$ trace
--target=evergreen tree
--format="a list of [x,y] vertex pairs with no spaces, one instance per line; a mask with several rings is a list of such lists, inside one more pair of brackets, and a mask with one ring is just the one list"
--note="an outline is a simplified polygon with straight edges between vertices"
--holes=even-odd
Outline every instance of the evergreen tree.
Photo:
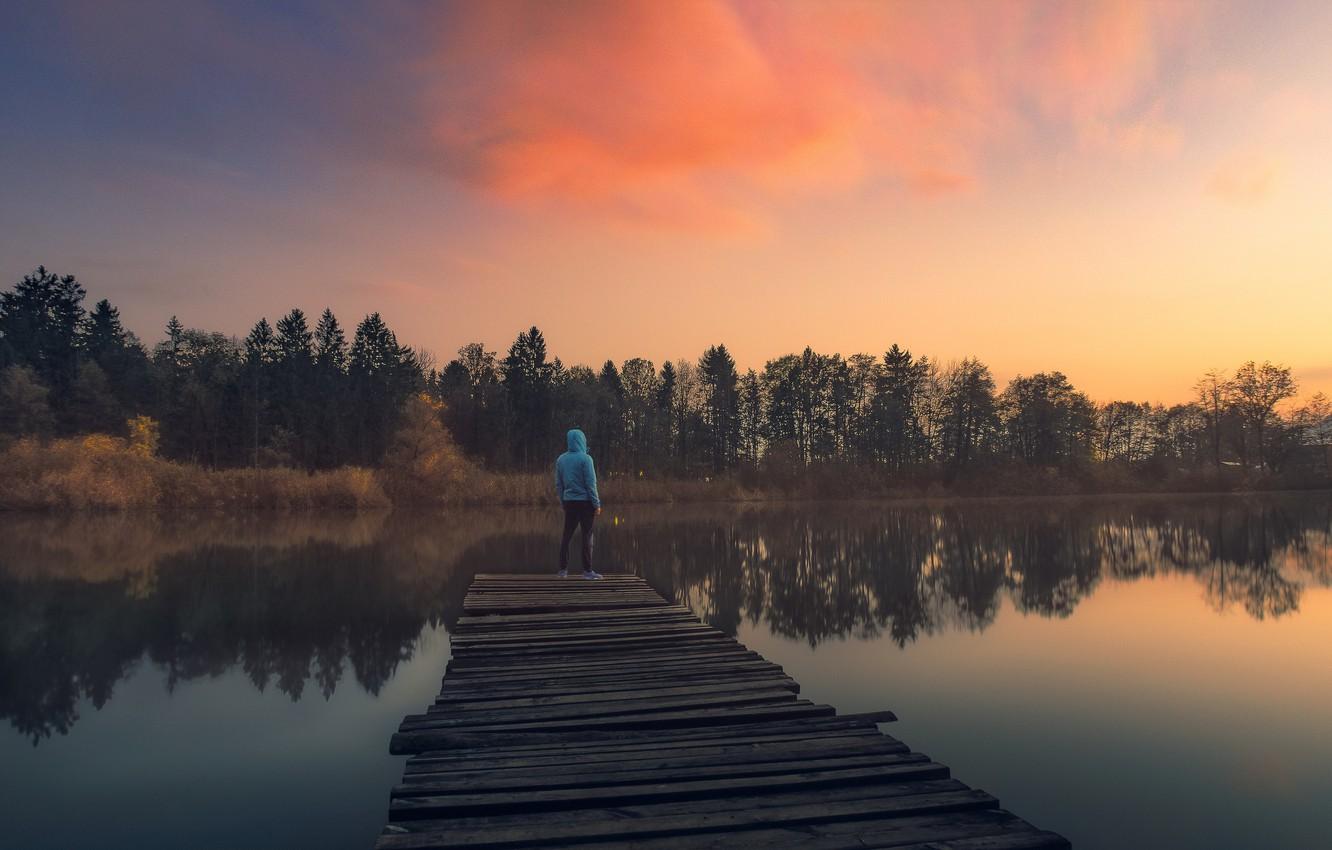
[[86,293],[73,275],[60,276],[41,266],[25,277],[11,291],[0,294],[0,366],[15,364],[31,367],[36,378],[51,393],[51,405],[58,421],[63,421],[65,408],[77,375],[80,340],[85,313],[81,303]]
[[325,308],[315,329],[313,339],[316,366],[330,373],[345,373],[347,368],[348,346],[343,330],[331,309]]
[[710,455],[714,472],[722,472],[735,464],[740,439],[738,376],[734,361],[723,344],[708,349],[700,359],[698,368],[703,399],[702,420],[703,449]]
[[269,444],[273,426],[271,414],[273,406],[273,366],[279,357],[274,332],[266,318],[262,318],[252,329],[245,341],[245,353],[247,388],[246,420],[248,424],[253,465],[257,467],[260,463],[260,449]]
[[105,376],[109,391],[123,414],[139,413],[146,408],[152,394],[152,384],[147,355],[136,337],[122,327],[118,310],[104,299],[97,303],[86,319],[82,336],[83,350],[88,358],[101,369]]
[[534,326],[520,334],[510,348],[502,364],[502,382],[507,392],[514,424],[515,456],[523,469],[531,469],[538,458],[544,461],[549,452],[548,440],[550,424],[552,386],[557,371],[553,364],[548,362],[545,340],[539,329]]
[[607,471],[623,469],[622,453],[625,443],[625,390],[619,371],[612,360],[606,360],[598,376],[595,435],[600,446],[600,453]]
[[311,402],[315,433],[312,437],[314,465],[325,468],[348,462],[347,425],[349,403],[348,358],[348,345],[343,330],[331,309],[325,308],[313,333],[313,389]]
[[657,465],[664,468],[673,466],[676,456],[675,449],[676,445],[673,407],[676,379],[675,366],[669,361],[665,361],[661,368],[658,383],[654,426],[656,433],[653,441],[658,450]]
[[313,394],[315,354],[313,333],[309,330],[305,314],[299,309],[293,308],[288,314],[277,322],[274,343],[275,354],[274,373],[274,410],[277,423],[284,435],[284,449],[289,453],[291,460],[308,468],[314,468],[317,463],[318,446],[314,436],[317,415],[316,400]]
[[873,404],[873,427],[877,452],[896,472],[922,457],[924,449],[918,405],[920,395],[929,371],[929,363],[924,357],[916,361],[910,352],[894,343],[884,355],[882,367],[877,376]]
[[376,312],[365,318],[357,327],[350,350],[349,376],[350,382],[352,418],[351,432],[357,461],[366,465],[374,465],[383,457],[400,417],[402,405],[416,389],[420,374],[415,356],[411,349],[398,344],[396,337]]

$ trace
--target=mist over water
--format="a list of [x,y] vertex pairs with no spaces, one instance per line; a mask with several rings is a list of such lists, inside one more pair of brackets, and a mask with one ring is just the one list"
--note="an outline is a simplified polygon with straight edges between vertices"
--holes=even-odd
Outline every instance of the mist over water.
[[[598,524],[598,568],[640,573],[662,592],[788,669],[808,697],[848,711],[892,708],[903,720],[888,730],[1043,827],[1067,834],[1076,847],[1316,845],[1332,826],[1322,801],[1332,797],[1332,722],[1332,495],[985,501],[937,505],[912,503],[608,508]],[[0,812],[20,846],[179,846],[218,847],[367,847],[384,821],[388,790],[401,771],[386,745],[399,720],[434,698],[466,588],[475,572],[551,570],[558,528],[554,511],[494,511],[435,515],[367,514],[340,516],[0,516],[0,764],[23,780],[0,797]]]

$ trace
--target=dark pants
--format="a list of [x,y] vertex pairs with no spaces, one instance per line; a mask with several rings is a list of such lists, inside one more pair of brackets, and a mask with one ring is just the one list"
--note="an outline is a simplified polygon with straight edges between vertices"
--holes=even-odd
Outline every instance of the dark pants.
[[582,526],[582,546],[581,550],[582,564],[585,571],[592,571],[593,533],[593,526],[596,508],[591,501],[564,501],[564,524],[559,556],[559,566],[561,570],[567,569],[569,545],[576,528]]

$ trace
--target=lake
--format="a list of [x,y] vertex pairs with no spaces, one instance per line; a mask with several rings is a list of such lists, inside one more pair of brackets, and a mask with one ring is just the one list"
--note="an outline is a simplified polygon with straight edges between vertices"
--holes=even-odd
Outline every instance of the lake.
[[[1179,497],[753,506],[609,507],[598,522],[599,568],[640,573],[661,591],[788,670],[807,697],[847,712],[893,709],[901,718],[885,730],[954,769],[955,777],[998,796],[1004,806],[1082,847],[1327,847],[1332,816],[1332,494],[1256,497]],[[401,776],[402,759],[387,755],[388,740],[403,715],[422,710],[436,695],[466,588],[475,572],[552,569],[558,528],[555,511],[499,510],[430,516],[0,516],[0,814],[8,847],[368,848],[385,821],[389,789]]]

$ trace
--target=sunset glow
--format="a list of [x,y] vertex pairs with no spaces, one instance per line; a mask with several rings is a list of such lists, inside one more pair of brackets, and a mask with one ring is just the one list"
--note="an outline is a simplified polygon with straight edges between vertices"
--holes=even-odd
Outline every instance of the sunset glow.
[[117,303],[128,326],[153,343],[173,312],[187,325],[243,335],[258,317],[329,306],[349,323],[378,310],[403,341],[447,358],[468,341],[503,351],[519,330],[536,324],[564,363],[690,358],[723,341],[743,369],[808,345],[828,353],[882,352],[893,342],[942,360],[978,355],[999,379],[1057,368],[1095,399],[1185,400],[1200,373],[1257,358],[1291,365],[1304,395],[1332,390],[1332,159],[1332,8],[1323,3],[918,3],[620,2],[316,5],[276,10],[266,4],[96,3],[19,4],[0,29],[0,178],[9,191],[0,216],[0,257],[8,283],[43,263]]

